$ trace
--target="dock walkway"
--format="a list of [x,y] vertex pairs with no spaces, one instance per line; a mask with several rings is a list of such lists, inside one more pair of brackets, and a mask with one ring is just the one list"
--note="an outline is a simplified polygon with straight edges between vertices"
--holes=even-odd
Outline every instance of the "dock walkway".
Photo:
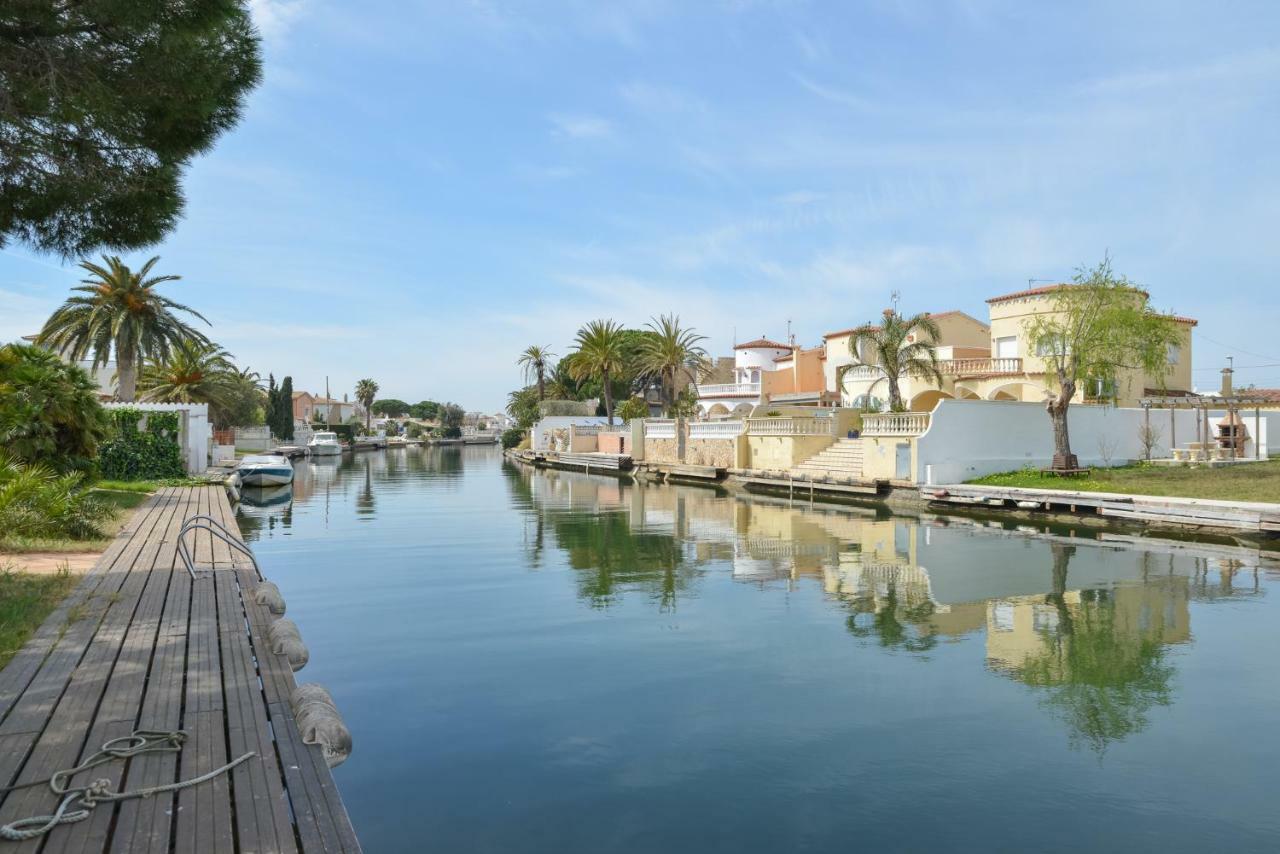
[[204,530],[188,536],[198,569],[193,582],[176,550],[177,531],[192,515],[209,514],[235,533],[239,531],[222,486],[165,488],[140,507],[91,571],[0,674],[0,824],[54,812],[59,800],[45,784],[5,791],[4,787],[48,780],[54,772],[78,765],[108,741],[140,729],[187,732],[183,750],[113,761],[72,778],[73,787],[106,778],[116,792],[192,779],[251,751],[255,756],[213,780],[173,793],[98,805],[84,821],[57,826],[44,837],[22,842],[0,840],[0,854],[11,852],[184,852],[358,852],[360,847],[319,745],[304,745],[288,700],[296,682],[286,658],[269,653],[265,637],[271,617],[251,594],[261,580],[248,558]]

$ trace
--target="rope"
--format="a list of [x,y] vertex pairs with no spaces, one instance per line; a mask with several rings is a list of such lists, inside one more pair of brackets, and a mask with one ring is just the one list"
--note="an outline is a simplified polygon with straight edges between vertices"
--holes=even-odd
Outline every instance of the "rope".
[[[256,755],[252,750],[218,768],[191,779],[121,792],[113,791],[110,779],[97,779],[85,786],[71,787],[68,782],[77,774],[109,762],[149,753],[179,753],[189,736],[183,731],[135,730],[132,734],[106,741],[100,750],[76,767],[55,772],[47,782],[52,793],[62,798],[53,814],[19,819],[0,826],[0,838],[11,841],[25,841],[41,836],[60,824],[70,824],[87,819],[96,805],[175,792],[207,782],[229,771]],[[0,793],[46,784],[44,780],[0,788]]]

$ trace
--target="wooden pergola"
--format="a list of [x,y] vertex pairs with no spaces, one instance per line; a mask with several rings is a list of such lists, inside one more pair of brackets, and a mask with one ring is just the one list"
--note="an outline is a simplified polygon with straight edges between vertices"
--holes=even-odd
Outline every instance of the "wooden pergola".
[[1221,438],[1214,434],[1210,421],[1210,409],[1225,409],[1232,430],[1230,447],[1232,452],[1231,460],[1239,459],[1242,448],[1236,433],[1237,426],[1243,426],[1244,422],[1240,415],[1241,409],[1253,408],[1254,429],[1253,433],[1254,459],[1261,459],[1261,419],[1260,414],[1261,406],[1270,402],[1265,398],[1246,395],[1155,395],[1142,398],[1139,402],[1144,411],[1144,425],[1150,429],[1152,407],[1170,410],[1170,452],[1176,447],[1176,419],[1172,412],[1181,409],[1193,409],[1196,414],[1196,442],[1206,453],[1211,444],[1216,445]]

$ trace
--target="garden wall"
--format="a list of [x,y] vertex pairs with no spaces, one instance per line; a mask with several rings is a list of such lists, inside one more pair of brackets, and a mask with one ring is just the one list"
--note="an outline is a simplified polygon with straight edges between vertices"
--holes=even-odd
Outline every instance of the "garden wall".
[[208,414],[208,405],[201,403],[168,404],[162,403],[112,403],[103,404],[108,409],[135,409],[144,412],[175,412],[179,414],[179,442],[186,470],[190,474],[201,474],[205,472],[211,459],[213,433]]

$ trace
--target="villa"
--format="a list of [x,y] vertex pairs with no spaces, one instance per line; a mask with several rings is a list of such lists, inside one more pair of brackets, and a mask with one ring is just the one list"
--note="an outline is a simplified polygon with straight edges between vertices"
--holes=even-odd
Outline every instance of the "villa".
[[730,382],[697,385],[699,418],[711,420],[745,416],[758,406],[768,403],[832,406],[838,402],[837,395],[828,391],[822,366],[826,350],[820,347],[807,350],[761,337],[735,346],[732,378]]
[[330,424],[343,424],[354,418],[363,418],[363,410],[357,403],[320,396],[304,391],[299,391],[292,394],[293,415],[295,422],[309,424],[317,420]]

